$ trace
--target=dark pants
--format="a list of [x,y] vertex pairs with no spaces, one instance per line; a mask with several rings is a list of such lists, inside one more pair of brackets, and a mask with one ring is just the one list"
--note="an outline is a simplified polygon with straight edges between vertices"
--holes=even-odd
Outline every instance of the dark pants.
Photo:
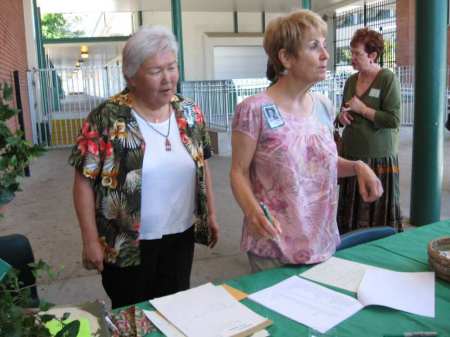
[[141,262],[139,266],[126,267],[122,268],[106,264],[102,273],[102,283],[105,290],[112,302],[112,309],[171,294],[183,290],[189,289],[190,285],[190,276],[193,258],[194,248],[194,235],[193,226],[182,233],[172,234],[163,236],[161,239],[153,240],[140,240]]

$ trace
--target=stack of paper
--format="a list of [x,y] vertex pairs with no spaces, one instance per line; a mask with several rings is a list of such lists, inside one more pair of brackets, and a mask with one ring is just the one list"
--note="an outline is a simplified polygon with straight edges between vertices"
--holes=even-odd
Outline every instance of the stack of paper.
[[[159,330],[167,337],[187,337],[163,317],[156,311],[150,311],[144,310],[144,312],[147,317],[157,328]],[[251,337],[269,337],[270,335],[267,330],[263,329],[251,335]]]
[[232,297],[223,287],[217,287],[209,283],[204,285],[171,295],[151,300],[150,302],[156,310],[182,334],[188,337],[241,337],[250,336],[254,333],[263,329],[270,325],[271,321],[255,313]]

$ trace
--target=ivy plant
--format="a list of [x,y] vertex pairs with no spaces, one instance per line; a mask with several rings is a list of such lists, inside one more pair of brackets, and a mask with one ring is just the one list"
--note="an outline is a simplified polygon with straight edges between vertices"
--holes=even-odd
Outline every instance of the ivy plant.
[[20,191],[20,185],[19,178],[24,175],[24,170],[29,164],[32,158],[39,156],[45,151],[42,146],[34,145],[25,139],[22,131],[18,130],[13,130],[7,125],[7,121],[16,115],[19,111],[11,106],[12,87],[6,83],[0,84],[0,207],[9,202],[14,198],[15,192]]
[[[30,308],[31,288],[36,285],[23,286],[19,280],[19,272],[14,269],[10,269],[0,282],[0,337],[52,337],[45,323],[55,319],[60,322],[63,328],[54,336],[59,337],[76,337],[80,328],[80,323],[77,319],[66,324],[65,322],[69,317],[69,313],[65,313],[59,318],[54,315],[44,313],[53,306],[45,301],[40,301],[38,308]],[[54,278],[55,276],[50,267],[44,261],[40,261],[29,265],[37,278],[41,272],[45,272],[50,278]]]

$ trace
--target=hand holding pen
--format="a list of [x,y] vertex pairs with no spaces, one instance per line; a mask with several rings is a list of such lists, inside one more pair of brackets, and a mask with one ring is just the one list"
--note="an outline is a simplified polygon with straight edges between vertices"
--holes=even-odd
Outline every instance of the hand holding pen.
[[268,208],[264,203],[259,203],[259,208],[254,212],[247,217],[247,222],[250,229],[254,233],[264,237],[271,238],[276,240],[278,238],[282,231],[279,223],[276,219],[272,217]]

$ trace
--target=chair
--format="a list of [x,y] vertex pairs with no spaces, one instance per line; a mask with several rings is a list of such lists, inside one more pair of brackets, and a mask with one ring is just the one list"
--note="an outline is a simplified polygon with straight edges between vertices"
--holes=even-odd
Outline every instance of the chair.
[[386,226],[382,226],[378,227],[365,228],[352,231],[344,234],[340,236],[341,241],[340,245],[335,250],[340,250],[371,241],[383,238],[398,233],[393,227]]
[[[23,286],[29,286],[35,284],[36,280],[28,264],[35,261],[32,249],[29,240],[24,235],[18,234],[13,234],[0,237],[0,257],[14,268],[19,270],[19,281],[22,282]],[[31,306],[34,307],[39,305],[39,299],[36,286],[30,287],[31,293]]]

